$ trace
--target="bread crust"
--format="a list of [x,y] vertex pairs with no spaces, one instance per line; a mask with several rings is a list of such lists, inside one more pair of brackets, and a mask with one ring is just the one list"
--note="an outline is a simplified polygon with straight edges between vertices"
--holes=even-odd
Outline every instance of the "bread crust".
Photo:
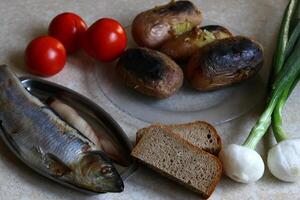
[[[212,182],[210,188],[208,188],[208,192],[206,193],[202,192],[180,180],[176,178],[171,176],[162,170],[144,161],[139,158],[140,150],[138,146],[138,145],[134,148],[131,154],[134,158],[153,169],[157,171],[161,174],[166,176],[171,179],[192,190],[193,191],[198,193],[205,198],[209,198],[210,196],[214,191],[221,178],[222,174],[222,165],[220,160],[216,156],[205,151],[197,147],[196,147],[185,140],[184,140],[176,134],[172,132],[170,128],[163,125],[161,125],[155,124],[157,125],[152,125],[146,129],[157,128],[159,128],[163,130],[165,134],[169,135],[169,136],[174,138],[185,147],[192,151],[193,151],[198,154],[204,154],[214,160],[217,165],[216,175],[214,180]],[[139,141],[139,142],[143,142],[143,136]],[[143,134],[152,134],[149,132],[147,132]],[[146,128],[142,129],[142,130],[146,130],[144,129]]]
[[[209,127],[212,132],[211,131],[211,135],[215,138],[216,138],[218,147],[216,150],[217,151],[210,152],[212,151],[208,151],[208,153],[211,153],[217,156],[218,156],[218,155],[222,148],[222,142],[221,138],[218,133],[214,126],[208,123],[209,122],[201,121],[196,121],[192,122],[179,124],[169,125],[166,126],[173,128],[171,127],[182,127],[182,126],[187,128],[191,127],[195,124],[204,124]],[[207,151],[207,150],[202,149],[202,150]]]
[[[138,132],[136,134],[136,144],[138,143],[142,136],[144,131],[154,126],[158,126],[170,129],[170,128],[172,129],[174,127],[184,127],[189,128],[196,124],[204,124],[210,128],[212,137],[216,139],[217,143],[217,146],[215,150],[213,149],[209,149],[201,148],[203,150],[213,154],[217,157],[222,148],[222,143],[221,138],[217,132],[217,130],[212,125],[207,122],[203,121],[193,121],[195,122],[183,123],[181,124],[165,125],[157,123],[145,128],[138,130]],[[194,145],[197,149],[198,148],[200,147]],[[183,139],[180,135],[181,134],[178,134],[180,138],[181,137]],[[173,132],[175,131],[170,130]],[[190,144],[192,145],[194,144]]]

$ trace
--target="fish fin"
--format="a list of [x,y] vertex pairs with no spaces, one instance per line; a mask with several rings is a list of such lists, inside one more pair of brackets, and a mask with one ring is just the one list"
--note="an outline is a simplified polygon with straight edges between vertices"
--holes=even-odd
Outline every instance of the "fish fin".
[[61,177],[68,174],[72,171],[64,162],[54,155],[50,153],[46,153],[43,157],[43,160],[46,167],[49,173],[53,176],[57,177]]

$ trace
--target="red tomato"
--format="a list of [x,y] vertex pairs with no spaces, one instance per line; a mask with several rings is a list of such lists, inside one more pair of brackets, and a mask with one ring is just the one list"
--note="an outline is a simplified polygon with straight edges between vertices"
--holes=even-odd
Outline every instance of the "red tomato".
[[88,55],[94,58],[96,58],[96,55],[95,54],[88,43],[87,35],[87,31],[82,38],[82,47],[86,53]]
[[82,35],[86,32],[87,28],[86,24],[81,17],[73,13],[63,13],[58,15],[51,21],[51,22],[49,26],[48,34],[53,37],[59,40],[65,47],[68,53],[73,53],[78,50],[81,46],[81,39]]
[[33,74],[44,76],[51,76],[57,73],[62,70],[66,62],[66,51],[62,43],[56,39],[52,37],[48,36],[41,36],[31,41],[27,47],[25,53],[25,61],[28,68]]
[[120,56],[126,48],[127,40],[126,32],[119,22],[113,19],[106,18],[102,18],[94,23],[91,27],[89,27],[85,35],[84,40],[83,48],[84,48],[87,54],[93,57],[98,60],[105,62],[109,62],[114,60]]

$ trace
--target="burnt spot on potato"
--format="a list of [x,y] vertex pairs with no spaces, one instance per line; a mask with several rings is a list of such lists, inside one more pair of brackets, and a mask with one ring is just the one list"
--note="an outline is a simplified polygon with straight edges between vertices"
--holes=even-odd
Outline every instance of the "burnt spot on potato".
[[261,68],[263,64],[264,58],[262,46],[258,43],[248,38],[241,36],[234,37],[216,41],[205,46],[192,56],[186,69],[186,77],[194,88],[203,91],[213,90],[237,83],[250,78],[256,74]]
[[165,6],[159,7],[158,7],[152,11],[159,14],[173,13],[172,14],[176,15],[176,14],[185,12],[188,13],[193,12],[195,10],[195,6],[189,1],[173,1],[171,2]]
[[262,62],[263,58],[263,54],[262,50],[258,44],[253,42],[249,39],[244,37],[235,37],[237,38],[226,40],[221,41],[223,42],[215,43],[212,48],[208,48],[207,52],[203,54],[201,59],[205,58],[204,64],[210,67],[205,68],[208,72],[213,74],[217,74],[221,73],[225,71],[235,70],[247,68],[255,68],[258,64]]
[[181,69],[174,61],[164,54],[158,51],[150,49],[144,48],[133,48],[126,50],[119,60],[117,64],[116,70],[117,74],[121,81],[129,87],[145,95],[154,97],[159,99],[166,98],[172,95],[182,86],[183,80],[183,73]]
[[144,80],[154,80],[154,81],[163,79],[165,73],[165,69],[164,64],[165,64],[162,59],[156,56],[154,56],[148,51],[144,49],[138,48],[131,48],[133,49],[129,49],[121,56],[120,61],[120,63],[122,63],[125,69],[130,71],[134,73],[140,78]]

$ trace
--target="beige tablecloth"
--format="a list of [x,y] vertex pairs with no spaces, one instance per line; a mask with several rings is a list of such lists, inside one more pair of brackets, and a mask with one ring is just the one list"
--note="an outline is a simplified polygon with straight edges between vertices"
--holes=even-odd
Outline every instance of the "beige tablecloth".
[[[117,19],[125,25],[129,25],[135,15],[139,12],[167,1],[159,0],[138,1],[134,0],[81,0],[73,1],[51,0],[0,0],[0,63],[6,63],[13,67],[20,74],[25,74],[23,58],[23,51],[29,41],[36,36],[46,33],[48,24],[53,17],[59,13],[66,11],[70,11],[80,14],[89,24],[102,17],[112,17]],[[25,166],[13,156],[5,145],[0,140],[0,199],[6,200],[13,199],[48,200],[63,199],[70,200],[83,199],[92,200],[99,199],[130,199],[134,200],[175,199],[199,199],[198,196],[150,170],[142,167],[137,170],[125,183],[125,192],[118,194],[108,194],[93,196],[87,196],[59,185],[37,174]],[[195,4],[201,7],[205,18],[230,27],[256,39],[264,45],[267,59],[265,70],[267,73],[271,55],[276,41],[276,35],[284,8],[289,0],[194,0]],[[121,112],[99,93],[92,67],[86,67],[83,61],[79,62],[76,54],[69,58],[67,65],[62,72],[55,76],[50,78],[50,80],[67,86],[89,97],[106,109],[120,124],[129,136],[133,140],[136,129],[146,125],[142,122],[134,119]],[[300,185],[283,183],[274,178],[266,171],[264,177],[257,183],[248,185],[238,184],[224,177],[211,198],[214,199],[300,199]],[[261,108],[257,107],[256,109],[237,120],[222,125],[217,128],[222,137],[224,144],[233,143],[239,143],[244,140],[257,118]],[[299,100],[300,96],[300,88],[296,88],[284,111],[284,125],[291,137],[299,136],[300,120],[297,110],[300,110]],[[272,145],[273,141],[272,135],[267,135],[258,147],[258,151],[265,157],[267,149]]]

